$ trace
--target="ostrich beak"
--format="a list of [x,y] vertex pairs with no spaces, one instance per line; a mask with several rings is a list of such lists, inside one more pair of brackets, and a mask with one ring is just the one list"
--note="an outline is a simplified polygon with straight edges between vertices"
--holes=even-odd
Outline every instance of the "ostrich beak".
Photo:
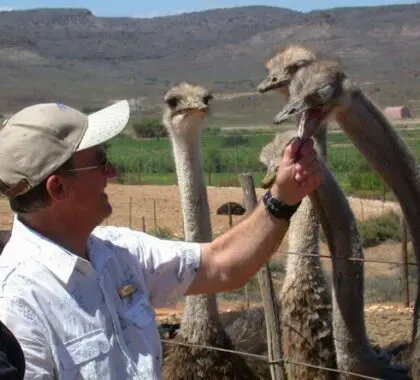
[[295,100],[289,102],[283,108],[274,118],[274,124],[280,124],[294,116],[297,116],[298,131],[297,136],[304,141],[308,140],[313,136],[323,120],[324,112],[322,106],[315,107],[311,107],[306,104],[303,100]]
[[257,87],[258,92],[261,93],[265,93],[269,91],[287,86],[290,82],[289,78],[278,78],[274,76],[267,76]]
[[276,177],[277,171],[277,167],[274,172],[267,172],[265,176],[262,180],[261,183],[261,187],[264,189],[270,189]]
[[291,100],[286,104],[274,118],[273,122],[275,123],[273,124],[280,124],[293,117],[303,112],[308,108],[302,100]]

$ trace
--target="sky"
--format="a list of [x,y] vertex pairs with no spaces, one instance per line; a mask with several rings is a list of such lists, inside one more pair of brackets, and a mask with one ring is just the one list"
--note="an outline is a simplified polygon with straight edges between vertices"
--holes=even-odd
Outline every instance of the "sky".
[[397,4],[418,3],[418,1],[402,1],[396,0],[392,1],[382,0],[323,0],[318,2],[311,0],[198,0],[157,0],[153,1],[145,0],[74,0],[70,1],[48,0],[0,0],[0,10],[6,10],[38,8],[60,8],[64,7],[77,8],[86,8],[92,11],[96,16],[117,17],[121,16],[138,17],[151,17],[162,16],[207,9],[241,6],[258,5],[266,5],[275,6],[293,9],[304,12],[316,9],[324,9],[337,7],[356,6],[363,6],[393,4]]

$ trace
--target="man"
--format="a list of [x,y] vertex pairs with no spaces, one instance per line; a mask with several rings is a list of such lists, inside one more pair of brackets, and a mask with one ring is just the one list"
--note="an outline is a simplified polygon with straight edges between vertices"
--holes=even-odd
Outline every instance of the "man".
[[116,176],[116,170],[107,159],[101,145],[122,131],[129,118],[128,102],[122,101],[88,116],[72,108],[59,104],[40,104],[23,109],[8,120],[0,132],[0,192],[8,198],[16,214],[11,237],[0,258],[0,317],[19,340],[25,354],[27,379],[72,379],[78,376],[91,379],[160,379],[161,349],[153,308],[164,305],[179,296],[224,291],[240,287],[266,262],[286,232],[290,217],[298,206],[300,200],[320,184],[320,166],[311,141],[302,144],[298,139],[288,146],[279,164],[275,183],[265,198],[246,219],[210,243],[167,241],[125,228],[98,226],[113,211],[105,192],[108,180]]

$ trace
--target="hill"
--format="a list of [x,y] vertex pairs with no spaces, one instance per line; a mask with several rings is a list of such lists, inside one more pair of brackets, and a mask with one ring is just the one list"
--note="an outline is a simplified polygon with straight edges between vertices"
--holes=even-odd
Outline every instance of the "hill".
[[301,42],[323,54],[340,60],[348,72],[380,106],[405,103],[410,105],[415,114],[420,114],[419,78],[420,38],[420,4],[372,7],[341,8],[303,13],[281,8],[261,6],[211,10],[150,19],[97,17],[87,9],[46,9],[0,12],[0,80],[2,84],[2,94],[0,98],[0,112],[10,112],[22,106],[36,102],[58,100],[77,106],[98,106],[120,97],[137,99],[132,103],[144,113],[156,113],[164,91],[172,84],[184,79],[201,83],[211,87],[216,93],[244,93],[244,95],[217,101],[219,121],[233,124],[259,120],[269,122],[278,105],[278,99],[272,95],[251,95],[258,83],[265,75],[264,61],[279,48],[291,42]]

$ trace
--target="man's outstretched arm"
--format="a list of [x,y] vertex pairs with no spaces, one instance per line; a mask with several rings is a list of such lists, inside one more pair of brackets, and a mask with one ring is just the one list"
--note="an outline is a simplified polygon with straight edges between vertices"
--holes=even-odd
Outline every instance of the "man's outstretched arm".
[[[275,218],[267,212],[261,201],[252,213],[234,227],[211,242],[201,244],[201,261],[200,268],[194,280],[187,293],[188,295],[228,291],[243,286],[270,258],[283,239],[289,225],[289,220]],[[313,147],[313,140],[303,143],[296,138],[286,149],[279,162],[276,179],[271,189],[272,196],[289,205],[297,204],[307,195],[316,189],[321,182],[321,171],[316,152]]]

